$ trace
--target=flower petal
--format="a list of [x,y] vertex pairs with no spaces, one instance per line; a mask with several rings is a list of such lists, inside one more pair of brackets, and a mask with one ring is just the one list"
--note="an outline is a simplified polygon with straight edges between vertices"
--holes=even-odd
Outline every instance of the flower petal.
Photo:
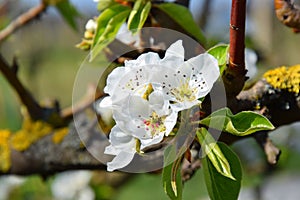
[[170,104],[168,100],[166,99],[164,94],[161,88],[159,89],[161,90],[154,90],[149,96],[149,105],[151,109],[155,111],[158,115],[162,116],[163,115],[168,115],[170,113],[169,108]]
[[136,142],[134,137],[132,137],[132,135],[124,133],[116,124],[112,129],[110,135],[110,145],[106,147],[104,153],[106,154],[115,155],[115,157],[112,161],[107,163],[107,170],[110,171],[114,171],[114,170],[122,168],[126,166],[130,163],[133,158],[135,153],[136,153],[135,146]]
[[108,97],[104,97],[100,102],[97,107],[98,108],[103,108],[112,109],[113,103],[112,105],[112,100],[110,96],[106,96]]
[[175,68],[181,65],[184,61],[184,49],[182,44],[182,40],[179,40],[174,43],[166,50],[165,57],[161,60],[160,65],[162,65],[162,69],[165,66],[171,66]]
[[135,138],[130,134],[126,133],[117,126],[119,125],[115,125],[112,129],[110,135],[110,141],[111,145],[115,147],[116,148],[123,150],[123,151],[134,152],[135,148]]
[[127,152],[123,151],[124,152],[121,152],[117,155],[116,155],[112,161],[107,163],[107,171],[114,171],[114,170],[122,168],[126,166],[133,160],[134,156],[135,153],[131,152]]
[[141,55],[135,60],[126,60],[125,62],[125,66],[131,68],[133,68],[148,65],[157,66],[157,65],[160,61],[161,60],[158,54],[157,53],[149,52]]
[[185,62],[185,67],[192,68],[192,72],[190,81],[190,85],[193,87],[198,87],[197,98],[198,99],[205,96],[209,93],[212,88],[214,83],[218,78],[220,75],[219,67],[218,65],[218,61],[211,55],[207,53],[205,53],[198,56],[192,58]]
[[174,43],[170,45],[170,46],[166,51],[166,53],[164,59],[167,59],[177,57],[182,59],[183,61],[184,59],[184,49],[182,44],[182,40],[179,40]]
[[165,136],[168,136],[170,134],[177,122],[178,114],[178,112],[174,111],[167,117],[166,118],[164,124],[166,128],[165,132]]
[[161,133],[156,135],[152,138],[150,139],[143,139],[139,140],[141,141],[141,149],[142,149],[149,146],[156,144],[157,144],[162,141],[162,140],[164,136],[164,135],[165,134]]
[[113,95],[115,90],[115,89],[122,78],[125,73],[126,75],[126,71],[129,71],[124,68],[126,67],[117,67],[108,75],[105,88],[104,87],[104,92],[110,95]]

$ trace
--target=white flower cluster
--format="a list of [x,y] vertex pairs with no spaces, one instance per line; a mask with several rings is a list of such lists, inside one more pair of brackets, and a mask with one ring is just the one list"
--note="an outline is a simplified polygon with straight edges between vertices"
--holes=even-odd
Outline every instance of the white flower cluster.
[[111,171],[125,167],[131,162],[136,153],[142,153],[142,149],[151,145],[161,142],[165,136],[168,136],[174,127],[177,121],[178,112],[188,109],[201,103],[199,99],[206,96],[219,76],[219,69],[217,60],[212,56],[206,53],[199,55],[184,62],[184,50],[181,39],[170,46],[167,50],[164,58],[162,60],[158,54],[151,52],[141,55],[135,60],[126,61],[125,66],[114,69],[108,77],[106,86],[103,91],[109,95],[100,103],[100,107],[105,108],[109,107],[113,110],[113,115],[116,125],[112,128],[109,139],[110,145],[106,147],[105,154],[116,155],[112,161],[107,163],[107,170]]

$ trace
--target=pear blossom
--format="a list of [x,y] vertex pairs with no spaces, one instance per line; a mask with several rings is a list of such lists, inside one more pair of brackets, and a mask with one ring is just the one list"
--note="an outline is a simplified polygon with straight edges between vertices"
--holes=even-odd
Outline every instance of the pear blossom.
[[137,96],[133,96],[129,99],[128,104],[124,104],[123,109],[115,114],[115,120],[119,127],[130,132],[134,137],[140,140],[141,144],[141,149],[148,146],[161,142],[164,136],[168,136],[176,124],[177,120],[178,113],[170,109],[170,105],[168,101],[165,100],[162,91],[153,91],[149,96],[147,100],[142,97]]
[[179,111],[184,110],[190,108],[195,105],[202,102],[198,99],[205,97],[209,93],[212,88],[214,83],[218,78],[220,73],[217,60],[211,55],[207,53],[201,54],[186,61],[184,61],[184,49],[180,40],[171,46],[167,51],[165,56],[160,63],[161,65],[168,66],[155,76],[156,80],[160,80],[168,100],[173,102],[171,105],[174,110]]
[[142,149],[148,146],[159,143],[166,136],[172,131],[177,121],[177,113],[169,109],[169,102],[164,100],[162,95],[162,91],[154,91],[149,96],[147,100],[139,96],[132,96],[129,101],[130,103],[120,107],[121,111],[116,112],[115,118],[116,124],[112,129],[110,135],[110,145],[106,147],[104,154],[116,155],[112,161],[107,163],[108,171],[111,171],[122,168],[128,165],[133,158],[135,153],[142,153]]
[[142,149],[151,145],[161,142],[165,136],[168,136],[173,129],[177,122],[178,112],[184,110],[201,103],[199,99],[206,96],[219,76],[219,69],[217,60],[212,56],[206,53],[200,55],[185,61],[184,58],[184,50],[181,39],[170,46],[166,51],[165,57],[161,59],[158,54],[150,52],[140,56],[135,60],[125,61],[125,66],[119,67],[113,70],[109,75],[104,90],[109,96],[104,98],[100,104],[100,108],[112,109],[113,117],[116,123],[112,129],[109,137],[110,145],[105,148],[105,154],[116,155],[112,161],[107,163],[108,171],[111,171],[125,167],[133,160],[135,153],[142,153]]

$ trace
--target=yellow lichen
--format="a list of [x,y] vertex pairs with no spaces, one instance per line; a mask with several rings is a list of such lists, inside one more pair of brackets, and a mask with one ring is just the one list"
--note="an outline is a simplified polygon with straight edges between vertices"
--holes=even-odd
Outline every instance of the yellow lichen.
[[7,130],[0,130],[0,171],[5,172],[7,172],[10,168],[11,167],[10,152],[9,137],[10,139],[11,132]]
[[62,128],[55,131],[52,137],[52,139],[53,143],[57,144],[62,142],[62,141],[67,134],[68,134],[69,130],[66,126],[65,128]]
[[[16,132],[12,133],[8,130],[0,130],[0,171],[6,172],[10,169],[11,165],[11,160],[10,156],[11,152],[10,147],[18,151],[23,151],[29,148],[32,144],[36,142],[41,138],[54,132],[52,126],[45,122],[41,121],[33,121],[28,118],[25,118],[22,125],[22,128]],[[57,144],[61,142],[66,135],[67,135],[69,130],[66,126],[65,128],[56,129],[53,134],[52,141]]]
[[48,124],[44,122],[40,121],[32,121],[29,119],[25,119],[23,122],[22,129],[13,134],[11,138],[11,143],[13,148],[19,151],[23,151],[27,149],[32,144],[41,138],[51,133],[52,129],[52,127]]
[[264,75],[264,77],[268,83],[277,89],[285,89],[289,91],[294,93],[299,94],[300,88],[300,65],[294,65],[296,66],[287,67],[283,66],[272,70],[267,71]]

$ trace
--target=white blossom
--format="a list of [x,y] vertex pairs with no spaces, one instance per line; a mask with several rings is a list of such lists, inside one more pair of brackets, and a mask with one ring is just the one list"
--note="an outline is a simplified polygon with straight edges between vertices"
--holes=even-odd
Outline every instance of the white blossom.
[[107,163],[108,171],[111,171],[125,167],[133,160],[135,153],[143,153],[141,150],[146,147],[161,142],[165,136],[168,136],[173,129],[177,122],[178,112],[184,110],[201,103],[200,98],[205,97],[210,91],[214,83],[219,76],[219,69],[217,60],[212,56],[206,53],[184,61],[184,49],[182,45],[182,41],[177,41],[168,48],[166,52],[165,56],[162,60],[158,54],[152,52],[140,55],[136,60],[125,61],[125,66],[119,67],[113,70],[109,75],[104,90],[109,96],[103,99],[100,104],[100,108],[108,108],[112,109],[114,119],[116,124],[112,129],[109,137],[110,145],[105,149],[105,153],[115,156],[113,160]]
[[168,100],[174,102],[171,104],[172,108],[178,111],[184,110],[190,108],[195,105],[201,103],[199,99],[206,96],[210,91],[214,83],[219,76],[219,69],[217,60],[214,57],[207,53],[201,54],[186,61],[184,61],[184,49],[181,41],[177,41],[168,49],[164,58],[160,63],[163,67],[166,66],[163,70],[155,76],[156,81],[160,81],[164,90]]
[[163,138],[169,134],[175,126],[177,119],[177,113],[169,109],[169,103],[163,99],[161,91],[154,91],[149,96],[147,100],[139,96],[132,96],[129,101],[129,103],[118,108],[123,109],[118,112],[115,112],[116,125],[112,129],[110,135],[110,145],[106,148],[104,153],[116,156],[112,161],[107,163],[108,171],[111,171],[122,168],[128,165],[133,158],[135,153],[142,153],[142,149],[148,146],[161,142]]

